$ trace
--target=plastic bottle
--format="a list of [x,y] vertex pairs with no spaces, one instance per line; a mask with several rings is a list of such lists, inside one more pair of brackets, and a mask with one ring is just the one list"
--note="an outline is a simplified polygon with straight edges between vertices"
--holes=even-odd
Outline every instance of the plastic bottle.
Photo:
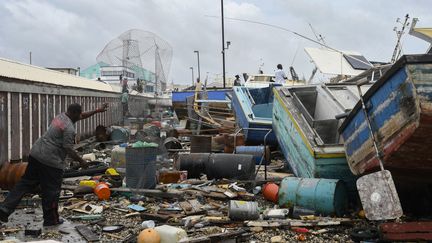
[[159,233],[161,241],[159,242],[164,243],[174,243],[178,242],[182,239],[186,237],[187,237],[187,235],[186,231],[180,228],[175,227],[167,225],[163,225],[155,228],[155,230]]

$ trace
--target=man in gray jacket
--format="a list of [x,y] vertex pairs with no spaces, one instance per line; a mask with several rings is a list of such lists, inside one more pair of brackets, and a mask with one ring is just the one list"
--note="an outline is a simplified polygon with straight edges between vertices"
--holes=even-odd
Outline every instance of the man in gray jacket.
[[15,209],[25,194],[31,192],[36,186],[40,185],[42,192],[42,205],[44,222],[43,226],[51,226],[61,224],[63,221],[59,218],[58,209],[58,205],[61,188],[63,173],[65,166],[65,159],[68,154],[74,160],[80,162],[81,167],[86,167],[87,163],[79,156],[73,148],[75,140],[75,123],[81,119],[85,119],[97,113],[106,111],[108,105],[106,104],[94,111],[82,112],[81,104],[70,104],[66,113],[62,113],[54,118],[45,134],[36,141],[29,154],[28,165],[24,174],[21,179],[9,193],[4,201],[0,205],[0,221],[7,222],[9,216]]

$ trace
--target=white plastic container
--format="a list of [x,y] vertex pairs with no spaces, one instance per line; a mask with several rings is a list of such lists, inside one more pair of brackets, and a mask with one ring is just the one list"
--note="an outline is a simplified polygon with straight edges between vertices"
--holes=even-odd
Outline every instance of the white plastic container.
[[94,153],[90,153],[88,154],[84,154],[82,157],[83,160],[91,161],[95,161],[96,159],[96,155]]
[[111,153],[111,167],[116,168],[114,169],[121,168],[125,168],[126,166],[126,157],[125,155],[126,151],[124,147],[115,146],[112,150]]
[[159,234],[161,239],[160,243],[176,243],[180,241],[182,239],[187,237],[187,235],[186,231],[180,228],[175,227],[167,225],[163,225],[154,228]]

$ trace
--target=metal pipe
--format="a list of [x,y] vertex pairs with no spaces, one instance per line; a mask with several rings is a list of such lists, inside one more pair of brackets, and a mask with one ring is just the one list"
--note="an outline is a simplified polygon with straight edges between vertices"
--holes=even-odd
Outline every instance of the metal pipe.
[[199,51],[195,50],[194,53],[197,53],[197,57],[198,69],[198,78],[200,81],[201,83],[200,72],[200,62],[199,55]]
[[194,86],[194,76],[193,67],[190,67],[192,75],[192,86]]

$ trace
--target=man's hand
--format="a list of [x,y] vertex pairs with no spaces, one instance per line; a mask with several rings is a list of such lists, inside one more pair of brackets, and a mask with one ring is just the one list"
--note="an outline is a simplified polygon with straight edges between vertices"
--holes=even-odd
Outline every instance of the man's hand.
[[108,103],[105,103],[95,111],[99,112],[98,113],[107,111],[108,105]]

